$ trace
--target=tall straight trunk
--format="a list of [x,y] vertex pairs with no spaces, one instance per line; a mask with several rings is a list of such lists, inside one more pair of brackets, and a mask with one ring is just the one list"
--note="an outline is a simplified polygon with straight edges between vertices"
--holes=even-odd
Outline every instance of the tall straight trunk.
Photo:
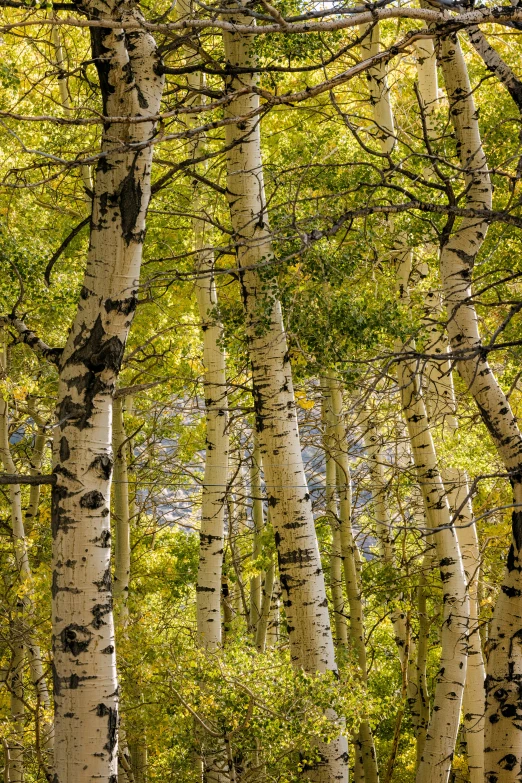
[[[442,469],[442,476],[448,495],[448,500],[452,513],[456,515],[456,529],[469,591],[470,607],[470,627],[466,681],[463,699],[463,716],[468,764],[471,783],[482,783],[484,775],[484,738],[485,670],[479,628],[478,584],[480,564],[479,542],[468,490],[467,475],[455,468]],[[426,371],[428,382],[427,398],[429,418],[432,425],[442,425],[449,435],[455,435],[458,427],[457,409],[451,365],[449,360],[447,340],[440,324],[443,309],[440,292],[430,289],[425,298],[425,319],[427,335],[426,353],[436,355],[438,359],[427,362]],[[417,43],[419,91],[424,111],[427,136],[431,139],[435,134],[433,117],[438,104],[438,87],[434,43],[430,40]]]
[[[403,413],[407,426],[418,480],[421,488],[428,527],[433,531],[431,540],[435,543],[443,588],[443,622],[441,634],[441,656],[434,697],[433,711],[416,777],[417,783],[447,783],[458,732],[467,665],[469,613],[469,597],[457,535],[452,521],[445,488],[442,479],[414,361],[399,357],[404,346],[398,342],[398,377]],[[411,251],[406,248],[399,264],[398,281],[401,301],[406,306],[409,302],[408,283],[411,270]]]
[[267,641],[267,632],[270,619],[270,615],[275,579],[275,562],[272,560],[265,573],[262,591],[261,610],[259,620],[257,624],[255,640],[257,648],[259,652],[265,652]]
[[270,606],[270,610],[266,634],[266,646],[273,648],[277,646],[280,640],[281,612],[281,600],[282,592],[279,578],[274,573],[274,579]]
[[328,378],[323,378],[321,383],[322,389],[322,398],[324,435],[323,439],[326,464],[326,512],[332,533],[330,563],[330,587],[331,591],[334,617],[336,643],[339,650],[347,650],[348,632],[343,593],[343,563],[341,541],[341,521],[338,513],[336,497],[337,480],[336,461],[334,456],[335,444],[335,418],[333,414],[331,396]]
[[[30,471],[31,475],[38,475],[41,471],[44,453],[46,444],[45,423],[36,410],[36,406],[34,400],[28,398],[28,410],[37,428],[35,435],[34,442],[30,458]],[[40,485],[37,484],[30,487],[29,494],[29,500],[24,517],[25,534],[29,534],[38,515],[40,496]]]
[[466,752],[471,783],[483,783],[484,778],[485,680],[485,670],[479,626],[478,584],[480,568],[480,550],[469,492],[469,486],[466,473],[455,468],[446,468],[443,472],[443,478],[452,515],[456,515],[455,524],[462,556],[464,571],[468,585],[470,604],[470,619],[467,672],[463,701],[463,721],[465,730]]
[[6,745],[6,764],[4,775],[9,783],[23,783],[25,778],[24,757],[24,740],[25,714],[23,680],[24,660],[25,655],[22,622],[22,611],[20,606],[20,611],[16,611],[16,618],[11,627],[11,635],[12,652],[8,680],[8,684],[10,695],[10,710],[11,728]]
[[[11,526],[17,578],[16,588],[20,593],[18,600],[19,608],[16,631],[19,637],[17,645],[17,656],[25,641],[26,654],[34,687],[38,696],[41,707],[49,714],[51,707],[50,698],[39,645],[35,644],[30,630],[24,634],[24,625],[30,625],[32,610],[36,600],[33,588],[33,582],[25,534],[21,488],[19,484],[9,485],[9,494],[11,514]],[[14,475],[18,472],[12,456],[9,439],[9,415],[8,402],[0,396],[0,461],[6,473]],[[50,753],[53,748],[54,732],[52,723],[46,718],[42,723],[40,741],[42,748]],[[3,374],[7,371],[7,356],[4,342],[0,350],[0,368]],[[23,662],[14,671],[15,680],[20,681]],[[3,332],[0,337],[5,340]],[[17,691],[13,687],[12,694]]]
[[[393,112],[391,106],[386,64],[381,63],[368,69],[367,75],[373,119],[377,129],[377,137],[379,141],[379,145],[383,153],[390,153],[393,149],[396,142]],[[381,50],[380,29],[379,23],[360,27],[360,34],[367,33],[360,47],[361,58],[369,58],[375,56]]]
[[[196,596],[198,637],[201,644],[209,649],[221,646],[220,589],[224,542],[224,520],[227,485],[229,440],[228,429],[228,402],[226,380],[226,359],[223,344],[223,328],[217,310],[218,306],[216,286],[213,274],[214,256],[212,249],[208,247],[209,241],[204,219],[196,218],[194,222],[195,244],[198,256],[198,275],[196,281],[197,302],[203,337],[204,390],[206,425],[206,440],[205,471],[203,483],[197,592]],[[199,206],[194,202],[193,208],[196,213]]]
[[[223,344],[224,334],[219,314],[214,272],[214,253],[212,243],[212,233],[205,218],[204,197],[201,184],[195,180],[192,201],[194,246],[197,258],[195,287],[203,340],[203,355],[204,375],[203,380],[206,432],[205,470],[202,491],[199,558],[196,597],[197,630],[199,643],[207,649],[217,649],[221,644],[221,584],[224,544],[224,524],[228,471],[229,436],[228,431],[228,402],[226,380],[226,358]],[[201,89],[205,87],[205,77],[201,72],[187,74],[188,87],[193,90],[189,103],[196,105],[202,102]],[[177,0],[179,18],[190,17],[191,5],[190,0]],[[204,151],[204,138],[196,137],[192,144],[192,154],[195,158]],[[184,47],[184,54],[188,65],[194,57],[194,51]],[[189,118],[189,123],[194,124],[194,120]]]
[[[480,554],[478,537],[471,504],[466,473],[454,467],[443,467],[441,474],[448,496],[448,500],[455,522],[470,598],[470,628],[466,682],[463,700],[463,720],[466,738],[466,749],[471,783],[482,783],[484,776],[484,738],[485,670],[479,630],[478,584],[480,565]],[[447,341],[440,329],[440,319],[442,307],[437,291],[430,291],[426,297],[428,330],[428,339],[425,349],[426,353],[439,357],[426,363],[425,372],[429,381],[426,396],[430,424],[435,431],[442,426],[446,438],[456,439],[458,430],[457,407]]]
[[[427,665],[429,642],[429,622],[427,612],[427,602],[428,592],[426,576],[423,569],[420,576],[417,591],[417,604],[419,620],[419,631],[417,645],[416,667],[417,673],[416,681],[417,691],[415,702],[416,746],[416,769],[418,769],[423,755],[430,718],[430,709],[427,679]],[[431,558],[425,558],[424,568],[427,560],[431,562]]]
[[128,612],[127,602],[129,591],[131,550],[130,531],[129,495],[126,437],[124,419],[124,401],[123,397],[117,397],[113,404],[113,457],[114,461],[113,482],[113,494],[114,502],[113,509],[115,520],[115,565],[113,589],[113,595],[120,625],[124,628]]
[[[153,123],[105,123],[94,189],[89,251],[77,313],[59,362],[59,384],[53,452],[54,472],[58,481],[53,488],[52,519],[53,545],[53,629],[55,720],[55,783],[113,783],[117,775],[118,686],[116,668],[110,561],[111,544],[109,503],[112,468],[112,400],[126,341],[136,304],[147,209],[150,195]],[[158,114],[163,86],[160,60],[153,37],[141,29],[126,34],[117,29],[92,28],[92,55],[97,66],[105,116],[145,116]],[[113,19],[142,21],[138,9],[121,11],[94,3],[83,6],[89,17],[114,12]]]
[[[280,578],[283,589],[291,656],[294,664],[310,672],[336,671],[335,653],[330,624],[324,579],[315,531],[312,509],[303,466],[288,348],[275,276],[269,273],[260,274],[255,265],[268,263],[273,257],[264,190],[259,120],[242,118],[259,107],[259,97],[253,93],[232,99],[228,107],[228,117],[237,117],[237,122],[226,126],[227,158],[227,187],[232,225],[236,244],[241,288],[245,307],[248,347],[252,369],[256,425],[259,435],[266,487],[278,553]],[[307,778],[319,781],[347,781],[347,742],[340,736],[328,745],[318,743],[321,759],[317,765],[304,773]],[[255,67],[250,36],[226,32],[223,36],[226,60],[229,67]],[[254,73],[228,77],[226,87],[232,91],[257,82]],[[252,18],[238,12],[226,18],[243,24],[252,24]]]
[[[342,389],[340,382],[334,373],[328,373],[329,388],[333,421],[332,455],[336,464],[337,482],[339,497],[339,509],[341,548],[346,589],[350,614],[349,639],[357,658],[362,680],[366,684],[368,679],[363,607],[358,559],[358,551],[353,532],[351,519],[352,509],[351,476],[348,455],[345,444],[346,437],[343,419]],[[363,765],[365,783],[379,783],[379,771],[371,728],[367,719],[363,718],[360,725],[358,743]]]
[[[485,735],[485,778],[496,783],[510,783],[518,778],[522,764],[522,738],[518,716],[522,708],[522,693],[518,684],[522,667],[522,645],[518,642],[522,635],[522,512],[518,506],[522,504],[522,435],[508,401],[490,367],[483,351],[472,293],[472,277],[475,260],[484,240],[488,225],[479,219],[463,219],[441,249],[441,271],[451,349],[457,353],[457,368],[475,402],[510,477],[513,491],[512,539],[500,593],[495,606],[489,634],[486,686]],[[478,119],[465,62],[457,35],[441,39],[439,58],[444,76],[459,158],[465,174],[467,208],[492,209],[492,187],[481,140]]]
[[[261,537],[264,525],[263,502],[261,484],[261,457],[258,434],[254,431],[253,438],[253,449],[251,457],[250,482],[252,506],[253,536],[252,557],[254,561],[262,555]],[[262,617],[262,574],[258,573],[251,578],[250,589],[250,626],[255,638],[257,627]],[[272,587],[273,585],[273,574],[272,576]]]

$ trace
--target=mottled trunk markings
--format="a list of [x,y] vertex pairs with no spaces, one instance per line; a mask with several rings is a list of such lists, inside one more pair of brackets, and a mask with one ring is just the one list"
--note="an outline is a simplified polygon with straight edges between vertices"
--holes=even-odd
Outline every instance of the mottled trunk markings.
[[[109,501],[113,459],[111,444],[112,398],[135,305],[147,209],[150,193],[151,147],[145,143],[138,151],[126,148],[124,144],[146,142],[154,135],[154,125],[147,123],[105,126],[94,191],[89,254],[76,317],[59,362],[60,378],[53,455],[57,483],[53,489],[52,510],[53,553],[53,637],[56,741],[54,783],[113,783],[117,778],[118,687],[116,670],[110,570],[111,541]],[[163,86],[155,42],[149,34],[141,31],[125,35],[120,30],[92,29],[92,48],[99,74],[104,113],[110,116],[157,114]],[[91,18],[107,13],[107,8],[91,3],[84,8]],[[142,18],[137,10],[123,12],[122,19]]]
[[[511,477],[514,505],[522,503],[522,435],[507,399],[481,350],[482,344],[472,292],[473,267],[489,226],[478,219],[463,219],[458,227],[441,248],[441,269],[450,343],[453,350],[469,352],[469,358],[457,362],[458,370],[473,397],[500,456]],[[512,519],[512,542],[508,555],[501,591],[495,606],[489,634],[486,686],[485,725],[485,776],[488,783],[513,783],[519,780],[522,770],[522,541],[519,511],[515,508]],[[464,58],[456,34],[441,40],[439,58],[447,89],[451,120],[454,128],[458,155],[465,174],[467,208],[492,209],[492,188],[485,155],[482,146],[478,118]]]
[[[255,413],[271,519],[275,532],[281,582],[288,625],[292,661],[310,672],[336,671],[335,653],[329,617],[324,580],[316,537],[310,499],[303,467],[289,355],[276,281],[271,273],[263,274],[245,267],[265,262],[273,256],[264,190],[259,121],[242,121],[226,126],[227,156],[227,188],[232,222],[236,243],[242,295],[245,306],[248,346],[252,370]],[[347,781],[347,743],[342,736],[327,745],[317,743],[322,759],[317,766],[303,773],[306,778],[317,781]],[[249,37],[228,33],[223,34],[226,60],[232,65],[246,67],[254,63]],[[259,96],[251,94],[233,100],[227,109],[228,117],[242,117],[259,106]],[[247,74],[227,79],[227,87],[232,90],[257,83],[254,74]],[[243,24],[252,24],[252,19],[239,13],[233,19]]]

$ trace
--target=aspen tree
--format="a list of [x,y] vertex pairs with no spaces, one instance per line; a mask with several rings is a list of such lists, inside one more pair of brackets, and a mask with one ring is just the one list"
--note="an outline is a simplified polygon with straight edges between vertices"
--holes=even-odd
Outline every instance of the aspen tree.
[[[38,475],[41,470],[46,444],[45,422],[38,413],[34,400],[30,398],[28,400],[28,411],[36,426],[36,431],[30,458],[30,471],[31,475]],[[25,534],[29,534],[38,515],[40,496],[40,484],[30,485],[29,494],[29,500],[24,517]]]
[[[272,590],[272,595],[270,604],[268,624],[266,634],[266,646],[272,648],[276,647],[280,640],[280,626],[281,604],[282,591],[280,581],[274,572],[274,580]],[[276,571],[276,567],[274,563],[274,571]]]
[[272,560],[265,573],[262,591],[261,613],[257,624],[255,640],[257,648],[259,652],[264,652],[267,644],[267,634],[270,618],[270,613],[273,595],[275,580],[275,562]]
[[24,763],[24,737],[25,715],[23,680],[23,674],[25,651],[21,625],[22,607],[17,605],[16,611],[16,617],[11,627],[11,640],[12,652],[7,681],[10,694],[10,707],[11,731],[6,742],[5,764],[4,777],[10,783],[24,783],[25,776]]
[[[313,514],[303,466],[288,348],[276,283],[272,273],[255,268],[259,264],[269,263],[273,257],[264,190],[259,120],[246,117],[259,106],[259,97],[253,93],[236,97],[229,104],[227,114],[238,121],[226,126],[227,160],[227,188],[232,225],[236,244],[241,288],[246,315],[247,339],[253,378],[254,401],[266,487],[278,554],[280,577],[288,626],[291,656],[294,663],[310,672],[336,671],[335,653],[329,618],[324,580],[314,526]],[[347,743],[342,736],[328,745],[318,744],[321,760],[314,768],[305,771],[305,777],[318,781],[347,780]],[[223,36],[227,68],[255,66],[255,60],[248,36],[224,31]],[[257,83],[254,73],[230,75],[226,88],[231,91]],[[239,13],[227,15],[227,20],[251,25],[253,18]]]
[[332,408],[332,404],[328,378],[323,378],[321,382],[324,436],[324,447],[326,462],[326,480],[325,484],[326,496],[326,512],[332,532],[330,563],[330,587],[332,595],[336,641],[338,648],[342,650],[347,648],[348,633],[344,602],[343,587],[343,561],[341,543],[341,522],[338,512],[336,499],[337,473],[337,467],[334,455],[335,449],[335,419]]
[[[357,564],[358,550],[353,533],[351,516],[352,514],[351,479],[348,455],[345,445],[346,436],[343,421],[342,391],[340,382],[334,373],[330,373],[328,379],[335,440],[332,444],[332,454],[336,463],[339,498],[340,540],[346,589],[350,613],[349,634],[350,641],[357,658],[362,680],[366,684],[368,679],[363,606],[359,569]],[[365,783],[378,783],[379,772],[371,727],[367,719],[363,718],[360,725],[358,743],[362,759]]]
[[[254,430],[253,437],[253,446],[250,469],[250,482],[252,505],[253,537],[252,557],[254,561],[261,556],[261,536],[264,525],[263,502],[261,486],[261,458],[258,434]],[[261,620],[262,612],[262,574],[256,574],[250,581],[250,627],[255,637],[258,624]],[[270,597],[273,584],[273,574],[270,589]]]
[[[445,488],[443,484],[414,361],[400,357],[403,346],[397,342],[398,364],[398,376],[403,412],[408,429],[415,467],[423,498],[427,521],[435,544],[443,588],[443,622],[441,634],[441,656],[435,689],[433,711],[416,777],[417,783],[436,781],[444,783],[448,780],[458,730],[467,666],[469,613],[469,599],[458,539],[452,521]],[[401,301],[405,304],[409,302],[408,286],[412,257],[411,250],[405,248],[399,263],[398,282]]]
[[124,398],[116,396],[113,403],[113,457],[114,461],[113,482],[115,529],[115,565],[113,589],[113,595],[120,625],[124,628],[128,614],[127,600],[129,591],[131,549],[130,530],[129,495],[129,484],[124,416]]
[[[457,368],[475,401],[487,428],[510,476],[513,491],[512,540],[500,593],[495,606],[489,634],[486,686],[485,730],[485,773],[488,780],[503,783],[517,779],[522,763],[522,740],[517,717],[522,704],[518,682],[522,664],[522,649],[518,641],[522,631],[522,591],[520,583],[520,572],[522,568],[522,516],[516,505],[522,504],[522,436],[508,401],[490,367],[482,345],[472,293],[472,276],[474,264],[487,232],[487,223],[479,218],[463,219],[441,249],[441,272],[444,297],[448,320],[447,329],[451,347],[457,361]],[[441,38],[439,58],[444,77],[456,143],[466,185],[466,204],[467,208],[492,209],[492,188],[486,159],[482,146],[478,118],[465,62],[457,34]]]
[[[377,129],[376,135],[382,152],[388,154],[392,151],[395,145],[395,131],[393,113],[391,106],[386,64],[382,62],[367,69],[366,76],[368,83],[373,120]],[[371,25],[360,27],[360,33],[365,35],[360,47],[361,55],[363,59],[372,57],[379,53],[381,47],[380,36],[380,27],[377,22]]]
[[[464,725],[466,733],[466,747],[471,783],[481,783],[484,776],[484,709],[485,697],[484,686],[485,672],[479,631],[478,579],[480,564],[479,544],[468,489],[468,481],[465,473],[455,468],[445,467],[440,471],[447,491],[450,508],[455,516],[456,530],[462,555],[463,565],[468,584],[470,607],[470,627],[466,681],[463,699]],[[443,309],[440,292],[431,289],[426,296],[425,321],[427,328],[426,352],[438,357],[426,364],[428,387],[426,395],[429,418],[432,425],[443,426],[451,439],[455,438],[458,429],[457,408],[447,341],[440,329],[440,321]],[[417,44],[418,59],[419,93],[424,110],[426,130],[429,138],[433,138],[435,130],[433,116],[438,104],[438,85],[435,55],[432,40]]]
[[[53,634],[55,717],[55,783],[110,783],[117,775],[118,684],[116,672],[111,588],[109,499],[113,460],[111,424],[113,394],[136,301],[147,210],[150,194],[153,122],[115,123],[105,122],[94,190],[89,250],[84,281],[77,312],[64,349],[59,358],[59,385],[53,453],[54,472],[58,480],[53,488]],[[99,74],[104,116],[145,117],[158,114],[163,86],[160,58],[152,36],[140,29],[123,34],[119,29],[92,28],[92,54]],[[114,12],[114,19],[142,21],[139,10],[97,6],[96,0],[83,8],[90,17]]]
[[[21,488],[19,484],[10,484],[9,495],[11,514],[11,525],[17,580],[17,587],[22,595],[16,600],[19,608],[14,629],[17,638],[11,676],[11,693],[15,703],[14,712],[22,715],[21,722],[23,726],[23,700],[16,696],[22,683],[23,663],[23,653],[27,656],[32,681],[39,698],[40,704],[49,715],[52,708],[39,645],[35,644],[30,632],[24,640],[24,626],[31,617],[31,611],[35,601],[32,576],[25,533]],[[16,475],[17,469],[12,456],[9,439],[9,403],[0,395],[0,460],[6,473]],[[52,751],[54,739],[53,725],[47,717],[43,722],[40,740],[43,750]],[[3,376],[7,370],[7,351],[5,343],[5,334],[2,330],[0,337],[3,343],[0,347],[0,370]],[[19,762],[23,769],[23,759]]]

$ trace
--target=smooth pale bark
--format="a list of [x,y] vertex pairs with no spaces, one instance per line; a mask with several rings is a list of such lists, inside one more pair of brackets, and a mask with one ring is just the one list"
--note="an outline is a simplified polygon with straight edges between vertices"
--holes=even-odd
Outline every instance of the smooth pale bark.
[[7,684],[9,688],[10,698],[10,706],[11,730],[6,742],[6,766],[3,776],[7,777],[8,783],[23,783],[25,778],[24,769],[24,717],[25,709],[24,702],[23,673],[25,652],[21,624],[21,611],[16,613],[16,618],[11,628],[12,636],[12,652]]
[[[196,596],[196,609],[197,631],[199,644],[208,649],[218,649],[222,643],[221,607],[222,599],[222,578],[224,543],[224,526],[228,473],[229,436],[228,431],[228,403],[226,379],[226,358],[223,344],[224,334],[218,311],[217,289],[215,284],[212,239],[205,216],[203,196],[200,183],[195,180],[192,200],[194,245],[197,259],[195,287],[203,340],[204,392],[206,434],[205,468],[201,504],[200,540]],[[205,87],[205,77],[201,72],[187,74],[187,85],[194,91],[188,100],[196,106],[202,102],[201,90]],[[190,0],[177,0],[179,18],[190,17],[191,8]],[[204,151],[204,138],[198,137],[192,142],[192,154],[195,158]],[[194,51],[184,46],[183,52],[188,65],[194,57]],[[189,117],[189,124],[194,125],[195,120]]]
[[[198,216],[193,219],[194,238],[197,260],[196,294],[203,338],[204,389],[206,428],[205,472],[202,493],[200,540],[197,591],[197,627],[200,644],[208,648],[217,648],[221,643],[220,589],[224,542],[224,519],[227,484],[229,440],[228,429],[228,404],[226,378],[226,359],[223,344],[223,327],[218,314],[217,293],[213,271],[214,267],[214,256],[205,219]],[[196,186],[193,198],[193,209],[196,216],[202,208],[199,190]],[[196,153],[201,147],[201,141],[196,147]]]
[[[472,276],[475,260],[484,240],[488,225],[478,219],[463,219],[441,250],[441,270],[451,349],[457,354],[457,369],[474,399],[500,456],[511,477],[513,491],[512,540],[500,593],[495,606],[489,634],[486,686],[485,759],[486,779],[494,783],[510,783],[518,779],[522,763],[522,735],[518,716],[522,710],[522,695],[519,685],[522,668],[522,646],[519,641],[522,636],[522,512],[517,506],[522,503],[522,436],[508,401],[493,373],[483,352],[477,316],[472,296]],[[482,146],[477,115],[466,66],[458,39],[455,35],[441,40],[439,57],[444,77],[460,163],[465,170],[466,208],[491,209],[492,189],[485,155]]]
[[[357,658],[362,680],[366,684],[368,679],[363,607],[358,559],[359,555],[353,532],[351,520],[352,508],[351,478],[348,455],[345,443],[346,436],[343,418],[342,388],[339,379],[331,372],[328,377],[333,423],[333,430],[330,449],[336,464],[337,482],[339,497],[340,540],[347,597],[350,612],[349,639]],[[379,772],[372,732],[368,720],[363,719],[360,725],[358,741],[366,783],[379,783]]]
[[[53,724],[49,720],[51,704],[39,645],[34,643],[31,632],[23,633],[23,625],[31,619],[32,608],[36,600],[33,588],[33,581],[29,559],[25,534],[21,489],[19,484],[11,484],[9,488],[12,538],[17,576],[17,589],[21,593],[17,600],[18,614],[15,631],[19,636],[16,649],[16,654],[23,650],[25,641],[26,653],[31,675],[31,679],[39,699],[40,705],[48,714],[41,723],[41,735],[39,739],[42,749],[49,752],[53,750],[54,734]],[[6,473],[14,474],[18,472],[12,456],[9,440],[9,417],[8,402],[0,396],[0,461]],[[4,343],[0,355],[0,369],[4,375],[7,370],[7,357]],[[13,669],[15,680],[21,682],[22,663]],[[0,337],[5,341],[5,334]],[[17,691],[13,687],[12,694]]]
[[[416,682],[417,692],[414,705],[416,730],[416,770],[419,766],[423,755],[430,718],[430,707],[427,680],[427,664],[429,645],[429,623],[427,609],[428,590],[426,576],[423,569],[420,576],[417,591],[417,605],[419,620],[419,630],[417,644],[416,668],[417,672]],[[424,568],[428,567],[426,561],[431,562],[431,558],[425,558]]]
[[[253,537],[252,556],[254,563],[261,555],[262,550],[261,543],[261,536],[264,525],[263,503],[261,483],[261,457],[258,434],[254,431],[253,438],[253,449],[251,457],[250,476],[250,484],[252,505]],[[250,580],[250,626],[256,638],[256,631],[262,615],[262,574],[258,573]],[[270,586],[270,596],[273,584],[273,573],[272,575],[272,586]]]
[[264,652],[267,645],[267,632],[270,618],[270,614],[275,578],[275,562],[272,560],[266,571],[262,590],[261,611],[258,623],[257,623],[255,640],[257,648],[259,652]]
[[[434,696],[433,711],[416,777],[417,783],[447,783],[459,727],[460,713],[466,676],[468,644],[469,600],[459,543],[452,521],[445,488],[441,476],[414,360],[401,358],[402,344],[398,343],[396,350],[399,355],[398,376],[403,414],[407,425],[416,472],[422,493],[428,526],[433,532],[431,539],[435,543],[443,590],[443,623],[441,633],[441,655]],[[398,286],[402,303],[406,306],[409,302],[408,283],[411,268],[411,250],[405,249],[398,271]]]
[[273,648],[278,645],[280,638],[280,626],[281,604],[281,599],[282,593],[279,579],[275,571],[274,576],[274,580],[270,605],[270,612],[266,635],[266,646]]
[[123,398],[115,398],[113,405],[113,449],[114,461],[113,484],[113,497],[114,501],[113,510],[115,522],[115,564],[113,590],[113,596],[120,625],[124,628],[128,614],[127,601],[129,592],[131,549],[130,530],[129,494],[127,456],[123,404]]
[[326,512],[332,532],[330,564],[330,587],[331,591],[334,617],[336,643],[339,650],[346,650],[348,641],[348,630],[345,610],[343,590],[343,563],[341,543],[341,522],[338,512],[336,498],[337,479],[336,462],[332,451],[335,447],[335,418],[332,410],[331,397],[328,378],[323,378],[321,383],[324,433],[323,437],[326,467],[326,482],[325,490]]
[[[329,618],[324,579],[315,532],[313,514],[303,466],[288,348],[276,282],[272,274],[260,274],[255,265],[268,263],[273,257],[264,189],[259,120],[243,118],[259,106],[259,96],[251,94],[235,98],[228,106],[227,115],[238,120],[226,126],[227,160],[227,189],[245,311],[249,355],[252,368],[254,401],[266,487],[278,554],[280,577],[288,626],[291,657],[294,663],[310,672],[336,671],[335,653]],[[318,744],[321,760],[314,768],[303,772],[308,779],[319,781],[347,781],[347,743],[343,736],[328,745]],[[223,36],[227,65],[246,67],[255,63],[250,37],[226,32]],[[249,73],[227,78],[227,88],[232,91],[256,83],[256,77]],[[226,16],[228,20],[252,25],[252,18],[239,13]]]
[[[34,400],[28,398],[28,410],[37,428],[34,439],[34,442],[30,458],[30,473],[35,476],[41,473],[42,463],[46,445],[45,422],[37,412]],[[40,495],[40,485],[37,484],[30,487],[29,494],[29,500],[24,517],[25,534],[29,534],[38,515]]]
[[[467,474],[453,467],[441,468],[441,474],[448,496],[448,500],[455,523],[470,597],[470,627],[466,681],[463,702],[463,718],[466,740],[466,750],[471,783],[482,783],[484,776],[484,742],[485,670],[479,631],[478,582],[480,566],[480,554],[478,537],[469,495]],[[458,429],[457,408],[451,366],[449,361],[447,341],[440,329],[440,320],[442,309],[440,298],[437,292],[431,291],[426,298],[427,302],[429,327],[426,353],[441,357],[427,362],[425,370],[428,380],[426,395],[430,424],[436,431],[439,426],[450,437],[456,438]]]
[[485,669],[479,627],[478,583],[481,557],[476,527],[474,520],[467,477],[464,471],[453,468],[446,468],[443,473],[443,479],[448,495],[448,499],[452,514],[456,515],[455,522],[457,535],[462,555],[463,565],[468,586],[470,602],[470,619],[467,672],[463,703],[463,719],[465,730],[466,749],[470,778],[470,783],[483,783],[484,778],[485,678]]
[[[377,136],[382,152],[389,153],[393,150],[396,140],[393,114],[390,101],[390,90],[388,84],[387,70],[386,63],[379,63],[378,65],[368,69],[366,75],[370,93],[370,101],[372,108],[373,121],[377,127]],[[367,33],[365,38],[361,44],[360,49],[362,59],[373,57],[380,52],[381,48],[379,24],[360,26],[360,35]]]
[[[53,538],[53,630],[55,721],[55,783],[112,783],[117,775],[118,686],[116,668],[110,561],[110,488],[113,463],[112,446],[112,399],[136,302],[147,210],[150,194],[153,122],[105,124],[101,144],[102,155],[97,168],[87,265],[77,313],[59,362],[59,385],[52,459],[57,482],[53,490],[52,526]],[[124,34],[121,30],[96,28],[91,33],[93,57],[97,66],[105,116],[147,116],[159,112],[163,83],[156,45],[151,35],[140,30]],[[83,7],[89,16],[114,12],[114,18],[141,21],[141,13],[136,9],[122,11],[94,2]]]
[[[466,749],[471,783],[482,783],[484,776],[484,742],[485,670],[479,631],[478,581],[480,566],[480,552],[477,532],[468,491],[468,481],[465,472],[452,467],[441,468],[441,475],[448,494],[448,500],[455,522],[470,598],[470,628],[466,682],[463,700],[463,717],[466,739]],[[440,357],[427,362],[424,371],[428,381],[426,393],[426,401],[430,424],[436,430],[440,427],[447,437],[456,439],[458,430],[457,407],[454,389],[451,364],[449,360],[447,340],[440,327],[442,308],[440,293],[430,290],[425,298],[428,340],[425,349],[427,354]]]

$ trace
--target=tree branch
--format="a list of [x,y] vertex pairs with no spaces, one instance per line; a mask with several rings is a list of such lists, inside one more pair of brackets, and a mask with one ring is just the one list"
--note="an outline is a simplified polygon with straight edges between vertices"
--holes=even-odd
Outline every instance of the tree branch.
[[31,349],[45,358],[53,364],[58,365],[63,348],[52,348],[45,343],[17,317],[12,315],[0,316],[0,326],[10,326],[14,328],[20,337],[22,342],[28,345]]
[[21,485],[21,484],[34,486],[43,485],[55,485],[57,478],[55,474],[26,475],[0,474],[0,485]]

